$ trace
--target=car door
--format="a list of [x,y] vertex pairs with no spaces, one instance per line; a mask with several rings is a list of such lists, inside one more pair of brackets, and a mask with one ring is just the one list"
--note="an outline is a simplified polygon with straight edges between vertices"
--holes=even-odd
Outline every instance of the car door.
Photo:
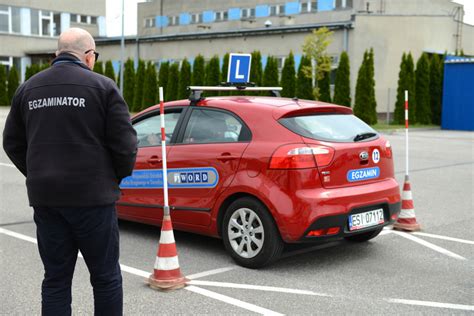
[[[136,161],[132,175],[122,180],[120,186],[122,194],[120,199],[117,203],[117,208],[119,216],[129,219],[136,220],[147,220],[151,219],[155,222],[161,222],[163,214],[162,207],[164,203],[163,192],[162,163],[161,132],[161,119],[159,110],[138,118],[132,122],[137,133],[137,137],[139,141]],[[179,107],[165,109],[165,115],[166,149],[168,157],[173,147],[173,138],[183,112],[183,108]]]
[[170,199],[173,221],[179,223],[191,225],[206,226],[210,224],[210,212],[218,196],[231,184],[238,169],[241,157],[251,138],[250,131],[240,118],[231,112],[201,107],[193,107],[187,115],[176,144],[168,157]]

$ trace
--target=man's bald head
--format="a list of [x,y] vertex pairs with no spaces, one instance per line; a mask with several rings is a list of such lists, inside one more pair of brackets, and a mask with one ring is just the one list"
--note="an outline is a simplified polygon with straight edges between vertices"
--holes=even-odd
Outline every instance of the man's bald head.
[[82,29],[78,28],[71,28],[61,33],[59,37],[57,54],[64,52],[66,52],[78,54],[82,54],[86,51],[90,49],[95,49],[95,43],[93,37],[86,31]]
[[56,56],[62,53],[69,53],[74,55],[80,59],[81,61],[86,62],[86,56],[84,53],[87,51],[95,50],[95,42],[93,38],[90,33],[82,29],[78,28],[70,28],[60,34],[58,41],[58,48],[56,52]]

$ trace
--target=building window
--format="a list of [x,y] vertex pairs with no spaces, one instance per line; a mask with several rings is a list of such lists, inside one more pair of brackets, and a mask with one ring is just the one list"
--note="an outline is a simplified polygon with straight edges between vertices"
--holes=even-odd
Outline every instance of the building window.
[[10,10],[8,6],[0,5],[0,32],[10,32]]
[[172,26],[179,25],[179,16],[170,16],[169,18],[170,24],[168,25]]
[[241,10],[241,18],[251,18],[255,17],[255,8],[246,8]]
[[310,4],[307,2],[302,2],[301,5],[301,12],[304,13],[310,12]]
[[145,28],[151,28],[155,27],[156,20],[153,16],[152,18],[145,18]]
[[16,7],[11,7],[11,11],[12,27],[12,32],[15,33],[21,33],[21,21],[20,8]]
[[61,33],[61,14],[59,13],[54,13],[53,16],[53,32],[54,36],[59,36]]
[[41,36],[52,36],[52,12],[48,11],[41,11],[41,25],[40,23],[41,29]]
[[196,14],[192,14],[192,18],[191,23],[195,24],[202,23],[203,23],[203,14],[201,13],[194,13]]
[[228,19],[228,11],[220,11],[216,12],[216,21],[227,21]]
[[86,24],[88,19],[88,16],[82,15],[80,17],[80,23]]
[[91,23],[90,21],[91,24],[96,25],[97,23],[97,17],[93,16],[91,16]]
[[70,21],[73,23],[77,23],[78,18],[77,14],[71,14],[70,17]]
[[30,10],[30,15],[31,21],[30,19],[31,29],[31,34],[34,35],[39,35],[39,14],[40,14],[39,10],[33,9]]
[[285,5],[274,5],[270,6],[270,16],[276,16],[285,14]]
[[312,1],[311,4],[311,12],[318,12],[318,5],[317,1]]

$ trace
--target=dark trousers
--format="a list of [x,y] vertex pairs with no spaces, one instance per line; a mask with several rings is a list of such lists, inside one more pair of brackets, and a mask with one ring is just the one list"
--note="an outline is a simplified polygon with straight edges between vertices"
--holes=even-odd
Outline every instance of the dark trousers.
[[78,251],[82,253],[90,274],[90,281],[93,286],[95,315],[122,315],[123,301],[122,278],[119,263],[119,233],[115,206],[111,205],[92,207],[69,207],[65,208],[45,207],[34,207],[34,217],[37,227],[37,235],[39,252],[44,265],[45,273],[42,285],[42,315],[71,315],[71,287]]

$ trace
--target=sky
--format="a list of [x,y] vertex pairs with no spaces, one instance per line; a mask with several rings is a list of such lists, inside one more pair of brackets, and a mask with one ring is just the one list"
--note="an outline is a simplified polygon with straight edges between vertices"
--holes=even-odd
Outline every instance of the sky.
[[[106,0],[106,20],[107,36],[121,36],[121,0]],[[124,0],[125,4],[125,36],[136,35],[137,31],[137,2],[144,2],[144,0]],[[464,22],[469,24],[474,25],[474,0],[455,0],[454,2],[460,3],[464,5],[465,14],[464,18]]]

